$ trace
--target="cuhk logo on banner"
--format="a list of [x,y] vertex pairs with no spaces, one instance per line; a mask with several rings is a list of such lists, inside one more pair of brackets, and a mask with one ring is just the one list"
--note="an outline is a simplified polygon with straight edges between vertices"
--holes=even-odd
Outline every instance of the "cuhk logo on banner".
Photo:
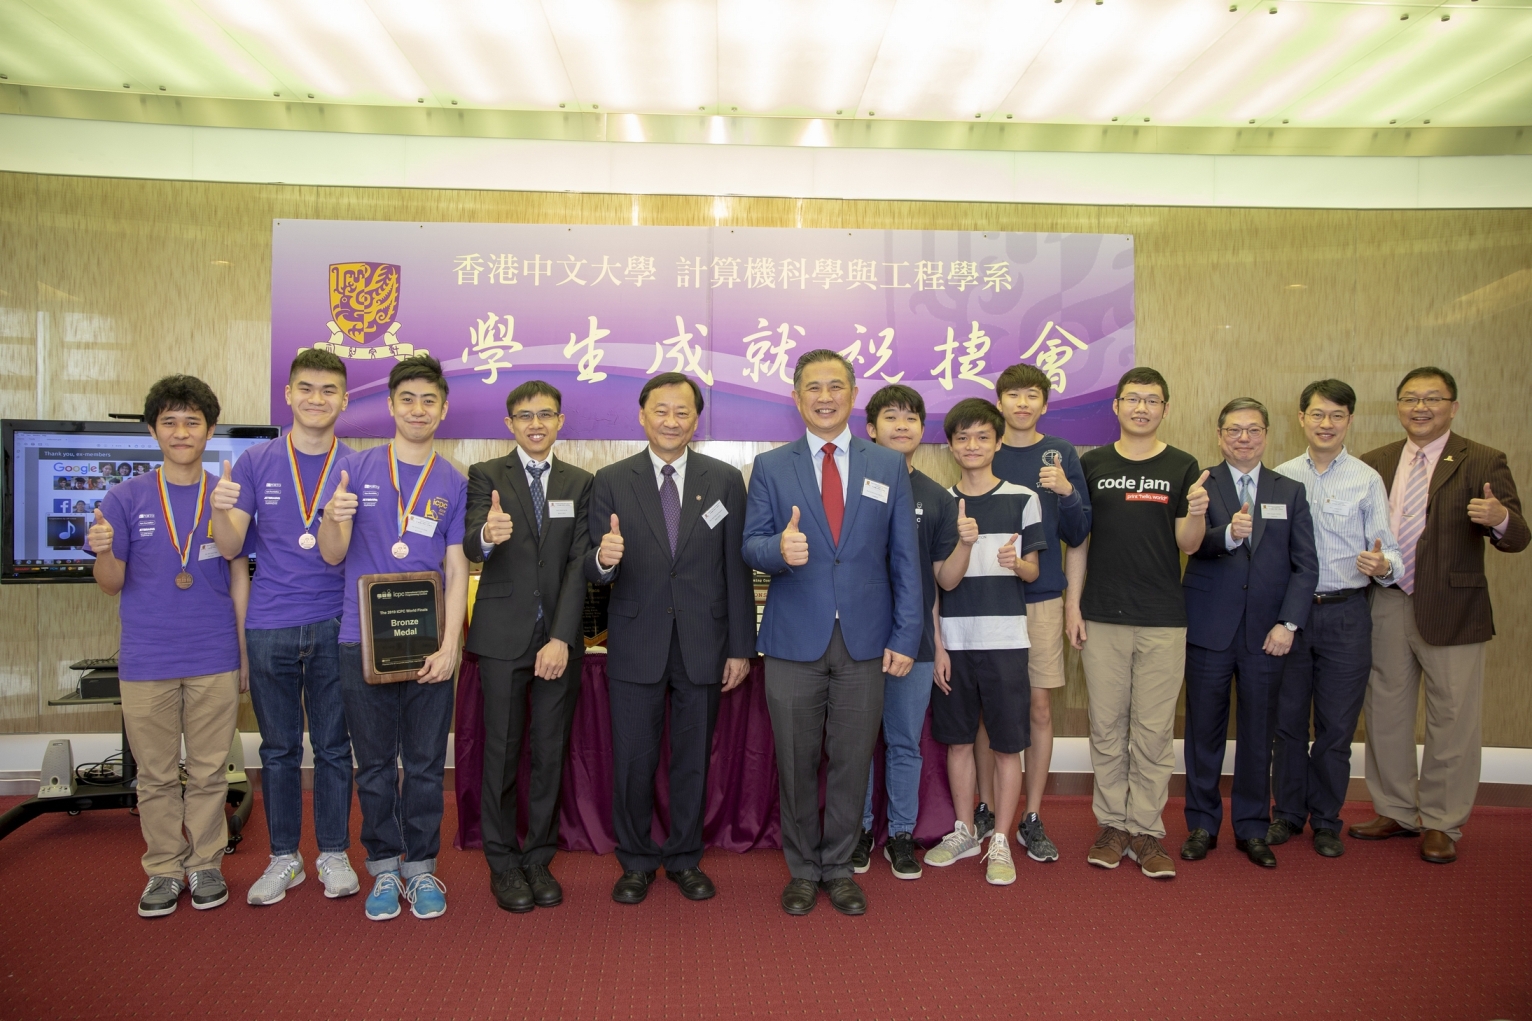
[[[378,262],[356,261],[329,265],[329,291],[331,319],[327,325],[332,334],[329,341],[315,344],[316,348],[329,351],[342,358],[377,359],[392,357],[397,360],[429,352],[397,339],[401,325],[397,320],[400,295],[401,269],[400,265]],[[375,347],[366,347],[381,333],[382,343]]]

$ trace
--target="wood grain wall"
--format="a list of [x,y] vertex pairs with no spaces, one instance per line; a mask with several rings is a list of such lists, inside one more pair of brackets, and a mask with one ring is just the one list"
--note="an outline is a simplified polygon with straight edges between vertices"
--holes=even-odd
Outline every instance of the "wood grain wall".
[[[269,186],[0,174],[0,416],[90,419],[137,408],[151,381],[176,370],[204,377],[221,396],[225,421],[266,422],[271,225],[273,218],[1001,230],[1132,233],[1136,237],[1138,360],[1167,374],[1174,400],[1164,436],[1209,462],[1217,458],[1212,415],[1231,396],[1257,396],[1275,410],[1269,464],[1302,450],[1294,403],[1308,380],[1331,375],[1350,380],[1362,398],[1350,445],[1359,451],[1397,437],[1392,388],[1406,367],[1438,363],[1455,372],[1463,390],[1459,432],[1503,449],[1524,485],[1532,478],[1532,397],[1527,385],[1532,309],[1532,211],[1315,211],[772,199]],[[0,732],[116,730],[116,711],[48,708],[46,701],[73,688],[68,662],[117,648],[116,607],[92,586],[0,586]],[[1490,553],[1488,571],[1500,635],[1489,647],[1484,712],[1486,744],[1532,747],[1532,558]],[[1085,735],[1083,682],[1073,661],[1070,685],[1055,697],[1061,735]],[[592,468],[636,451],[636,442],[562,443],[560,456]],[[502,441],[456,441],[442,446],[458,467],[505,452]],[[917,464],[944,482],[956,477],[944,450],[924,448]],[[705,450],[747,468],[759,444],[709,443]],[[241,727],[254,729],[247,707]]]

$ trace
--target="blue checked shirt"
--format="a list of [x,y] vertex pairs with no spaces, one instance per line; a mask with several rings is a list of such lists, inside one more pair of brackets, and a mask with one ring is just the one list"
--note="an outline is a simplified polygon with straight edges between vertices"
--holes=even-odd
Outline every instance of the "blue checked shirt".
[[[1343,450],[1322,474],[1316,470],[1308,452],[1275,468],[1279,474],[1304,484],[1314,524],[1319,568],[1319,594],[1362,588],[1375,580],[1384,585],[1393,585],[1404,567],[1390,524],[1388,499],[1383,481],[1376,471]],[[1370,550],[1376,540],[1382,540],[1383,554],[1392,568],[1389,575],[1373,580],[1357,569],[1356,560],[1361,551]]]

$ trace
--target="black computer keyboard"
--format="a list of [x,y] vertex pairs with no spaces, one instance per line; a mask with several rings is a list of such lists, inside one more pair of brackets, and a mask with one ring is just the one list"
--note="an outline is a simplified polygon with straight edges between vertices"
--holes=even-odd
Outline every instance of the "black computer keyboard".
[[69,669],[79,671],[102,670],[115,670],[118,666],[118,660],[114,657],[106,657],[80,660],[70,665]]

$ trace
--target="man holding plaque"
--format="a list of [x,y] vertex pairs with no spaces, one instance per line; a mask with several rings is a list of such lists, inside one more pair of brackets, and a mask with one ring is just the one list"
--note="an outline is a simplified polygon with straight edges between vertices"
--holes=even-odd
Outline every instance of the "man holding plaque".
[[329,899],[358,893],[360,883],[347,857],[352,786],[352,753],[341,697],[337,639],[343,602],[344,570],[325,562],[316,546],[321,494],[339,462],[354,452],[335,438],[335,423],[348,401],[345,364],[333,353],[310,348],[299,353],[292,363],[285,395],[294,419],[288,435],[251,449],[229,468],[212,491],[213,535],[221,553],[236,557],[249,543],[260,567],[253,579],[244,640],[250,665],[251,696],[261,734],[262,798],[270,838],[270,861],[265,872],[246,894],[251,905],[275,904],[306,878],[299,850],[303,806],[301,770],[306,719],[313,752],[313,812],[319,854],[314,867]]
[[[582,565],[590,546],[586,521],[593,476],[550,455],[563,421],[560,391],[544,381],[532,380],[519,385],[508,395],[506,424],[517,444],[507,456],[470,466],[463,548],[468,560],[484,563],[466,648],[479,656],[485,727],[481,813],[484,851],[491,871],[491,889],[500,908],[517,914],[562,903],[562,889],[548,868],[556,852],[561,775],[579,691],[584,649],[582,619],[586,589]],[[517,839],[517,777],[529,714],[531,768],[525,838]]]
[[[433,449],[433,435],[446,414],[448,386],[436,359],[422,354],[399,361],[390,373],[388,405],[397,427],[393,441],[343,458],[328,484],[318,546],[327,564],[345,564],[345,599],[339,635],[342,696],[356,760],[358,798],[363,814],[362,839],[374,885],[364,908],[368,919],[382,921],[399,915],[401,894],[417,918],[434,918],[446,912],[445,886],[434,876],[443,810],[443,775],[466,602],[468,567],[462,544],[467,480]],[[390,603],[372,597],[374,592],[398,598],[401,611],[390,614]],[[419,592],[440,593],[421,608]],[[406,585],[390,587],[403,574]],[[402,789],[396,763],[403,763]]]
[[[192,906],[201,911],[222,905],[229,895],[219,867],[228,839],[225,805],[227,792],[226,759],[235,733],[239,692],[247,686],[240,637],[250,580],[246,558],[225,559],[212,539],[208,496],[217,478],[203,469],[202,456],[220,413],[219,401],[207,385],[195,377],[175,375],[156,382],[145,399],[144,420],[163,453],[162,467],[112,487],[96,511],[87,539],[96,582],[108,595],[120,595],[121,637],[119,661],[123,726],[138,767],[138,813],[146,850],[141,862],[150,879],[137,906],[141,917],[159,917],[175,912],[180,893],[190,885]],[[184,738],[186,778],[179,776]]]

